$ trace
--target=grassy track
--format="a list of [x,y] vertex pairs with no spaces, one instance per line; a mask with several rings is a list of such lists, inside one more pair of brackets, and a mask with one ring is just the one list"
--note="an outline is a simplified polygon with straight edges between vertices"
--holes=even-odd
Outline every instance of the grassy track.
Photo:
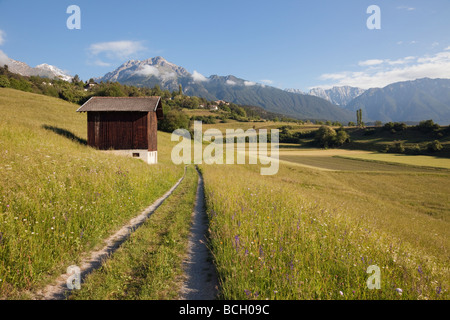
[[[212,234],[212,246],[222,287],[223,298],[230,299],[448,299],[449,269],[449,220],[450,216],[448,174],[363,172],[327,172],[286,165],[282,165],[277,175],[261,177],[257,166],[234,166],[232,171],[229,167],[203,165],[207,202]],[[370,290],[365,286],[369,276],[366,272],[369,265],[378,265],[381,271],[381,290]],[[396,289],[402,289],[401,295]]]
[[158,133],[159,165],[150,166],[139,160],[101,153],[85,145],[86,133],[86,115],[74,113],[78,106],[54,98],[8,89],[0,88],[0,178],[0,298],[26,297],[24,293],[43,285],[66,270],[68,265],[75,264],[80,260],[80,254],[97,246],[105,238],[167,191],[183,175],[183,166],[174,166],[170,160],[171,143],[169,134]]
[[120,299],[137,300],[160,299],[176,299],[181,286],[182,262],[187,246],[187,240],[190,229],[191,214],[194,206],[197,184],[197,175],[195,170],[192,166],[187,169],[186,177],[180,185],[174,192],[152,215],[118,250],[101,268],[88,276],[80,291],[74,291],[69,298],[74,300],[85,299]]

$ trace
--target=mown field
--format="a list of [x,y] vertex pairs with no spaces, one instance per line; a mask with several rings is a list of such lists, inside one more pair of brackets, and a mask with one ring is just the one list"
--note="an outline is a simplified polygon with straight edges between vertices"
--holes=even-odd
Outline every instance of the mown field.
[[373,163],[396,163],[410,166],[421,167],[430,167],[439,168],[450,169],[450,159],[444,158],[440,158],[431,156],[411,155],[394,154],[378,153],[370,153],[366,154],[356,154],[341,156],[346,158],[353,159],[369,161]]
[[[369,171],[373,163],[359,161],[362,167],[355,171],[323,171],[281,163],[278,175],[261,177],[257,165],[235,166],[203,165],[213,252],[216,260],[223,299],[448,299],[449,269],[450,201],[449,171],[413,170],[409,167],[394,166],[398,171]],[[370,265],[377,265],[381,271],[381,290],[368,290],[366,283],[370,275],[366,271]],[[329,157],[327,161],[331,163],[338,159]]]
[[0,277],[0,298],[27,297],[27,292],[32,292],[65,271],[68,265],[79,263],[82,253],[101,245],[104,239],[166,192],[183,174],[183,167],[174,165],[170,160],[171,143],[169,134],[158,133],[159,165],[150,166],[135,159],[104,154],[86,146],[86,115],[75,113],[78,106],[57,99],[35,94],[0,88],[0,176]]
[[[426,167],[412,166],[399,165],[399,163],[386,161],[382,162],[368,161],[361,161],[362,159],[366,159],[367,155],[337,156],[322,156],[318,155],[314,156],[310,156],[294,154],[292,152],[279,155],[280,160],[318,168],[321,169],[348,171],[365,171],[370,172],[374,171],[391,172],[435,172],[439,170],[439,168]],[[444,162],[450,162],[450,160],[444,160]]]

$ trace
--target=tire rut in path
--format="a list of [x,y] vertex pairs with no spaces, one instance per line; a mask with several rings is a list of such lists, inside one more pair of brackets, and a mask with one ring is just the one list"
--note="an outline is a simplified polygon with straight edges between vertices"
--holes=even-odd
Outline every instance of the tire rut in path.
[[[140,214],[131,220],[111,236],[105,240],[103,248],[90,252],[89,257],[82,260],[79,266],[80,270],[81,284],[82,284],[88,274],[97,269],[100,268],[104,261],[119,248],[122,243],[129,238],[130,235],[150,217],[153,213],[172,193],[179,185],[184,178],[186,173],[186,167],[185,169],[185,173],[165,194],[155,201],[152,205],[148,207]],[[67,280],[71,275],[66,273],[59,276],[54,282],[38,292],[34,295],[34,300],[64,300],[70,292],[66,285]]]
[[183,262],[185,281],[180,292],[180,300],[212,300],[216,299],[219,291],[219,285],[215,267],[213,263],[210,251],[206,246],[207,242],[208,222],[205,205],[205,201],[204,186],[202,174],[197,169],[198,175],[198,182],[195,206],[193,214],[193,224],[191,228],[191,233],[188,245],[188,258]]

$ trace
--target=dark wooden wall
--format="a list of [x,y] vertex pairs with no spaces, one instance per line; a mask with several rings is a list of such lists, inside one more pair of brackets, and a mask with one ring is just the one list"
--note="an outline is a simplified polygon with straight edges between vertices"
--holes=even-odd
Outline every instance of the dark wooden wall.
[[[114,150],[135,149],[149,149],[154,147],[156,152],[156,132],[157,128],[155,123],[151,120],[154,116],[156,121],[156,112],[88,112],[88,145],[101,150],[116,149]],[[151,137],[151,143],[148,142]]]
[[149,140],[148,151],[157,151],[157,116],[156,112],[150,112],[148,115],[148,134]]

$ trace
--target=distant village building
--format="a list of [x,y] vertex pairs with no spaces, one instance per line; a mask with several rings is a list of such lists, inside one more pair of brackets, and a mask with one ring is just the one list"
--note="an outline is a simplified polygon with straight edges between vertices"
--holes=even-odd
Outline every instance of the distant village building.
[[88,145],[99,150],[110,150],[117,154],[121,154],[139,158],[150,164],[157,164],[157,121],[163,118],[162,106],[160,97],[92,97],[76,111],[79,112],[87,112],[88,140]]
[[224,104],[225,105],[230,105],[230,103],[223,100],[217,100],[214,102],[218,105]]
[[208,105],[209,110],[214,111],[218,110],[219,109],[217,105]]
[[84,90],[87,91],[92,88],[96,86],[97,85],[99,84],[95,82],[90,82],[88,83],[84,86]]

